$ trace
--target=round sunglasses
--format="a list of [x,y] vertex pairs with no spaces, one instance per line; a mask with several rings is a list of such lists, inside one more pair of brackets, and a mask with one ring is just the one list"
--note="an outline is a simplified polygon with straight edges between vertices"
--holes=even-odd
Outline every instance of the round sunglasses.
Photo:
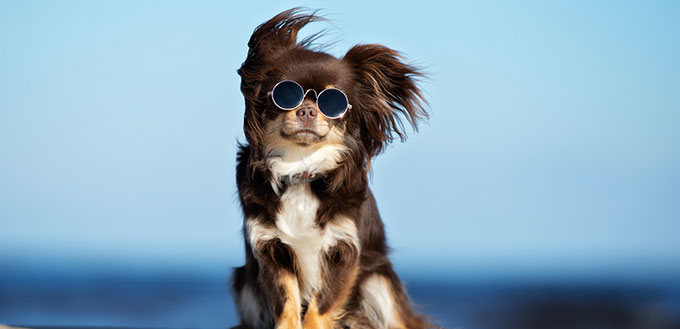
[[343,117],[346,112],[352,108],[345,93],[341,90],[336,88],[328,88],[318,93],[313,89],[304,90],[301,85],[294,81],[290,80],[283,80],[276,84],[268,94],[272,97],[272,100],[277,107],[283,110],[293,110],[302,104],[308,92],[313,91],[316,97],[316,103],[318,108],[323,115],[330,119],[335,119]]

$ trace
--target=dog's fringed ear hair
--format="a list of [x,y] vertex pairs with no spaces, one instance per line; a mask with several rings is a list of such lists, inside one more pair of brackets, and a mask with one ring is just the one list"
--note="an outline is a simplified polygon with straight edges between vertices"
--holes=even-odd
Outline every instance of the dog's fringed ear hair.
[[397,52],[384,46],[376,44],[356,45],[347,52],[343,59],[350,67],[353,72],[356,85],[354,91],[352,115],[360,120],[362,141],[372,157],[382,152],[388,144],[398,137],[403,141],[406,137],[402,116],[416,131],[418,121],[429,117],[425,107],[427,103],[416,83],[425,76],[415,67],[405,63],[403,57]]
[[262,90],[264,81],[271,72],[277,69],[275,63],[281,52],[294,47],[306,47],[314,41],[316,34],[306,38],[298,43],[297,38],[298,31],[310,22],[323,19],[315,14],[304,14],[302,8],[293,8],[279,14],[256,28],[248,43],[249,50],[246,59],[238,71],[241,78],[241,91],[244,96],[246,105],[245,114],[244,129],[248,142],[255,150],[259,149],[258,145],[263,134],[260,115],[256,109],[265,106],[267,90]]

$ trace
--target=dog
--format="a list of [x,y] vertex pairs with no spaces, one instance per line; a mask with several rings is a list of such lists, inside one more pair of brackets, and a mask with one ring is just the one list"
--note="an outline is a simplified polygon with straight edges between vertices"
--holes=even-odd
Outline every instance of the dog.
[[417,84],[424,76],[418,68],[406,63],[398,52],[378,44],[355,45],[340,59],[312,47],[313,37],[297,42],[298,31],[307,24],[324,18],[298,7],[279,14],[256,28],[249,41],[247,57],[238,71],[245,103],[244,131],[247,142],[239,145],[236,174],[237,186],[244,217],[245,265],[234,270],[232,281],[232,292],[242,328],[261,329],[405,328],[416,329],[433,327],[427,318],[414,310],[403,286],[388,258],[388,248],[382,223],[375,200],[368,186],[371,159],[382,152],[389,143],[398,138],[405,139],[404,120],[416,130],[418,121],[427,118],[427,104]]

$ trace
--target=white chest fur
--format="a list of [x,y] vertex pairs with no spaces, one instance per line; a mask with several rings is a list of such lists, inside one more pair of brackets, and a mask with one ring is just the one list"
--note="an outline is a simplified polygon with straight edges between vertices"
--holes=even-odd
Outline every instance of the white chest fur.
[[320,287],[321,281],[321,252],[334,242],[329,240],[328,234],[316,224],[316,213],[319,206],[319,201],[311,192],[308,184],[297,184],[289,187],[281,197],[281,207],[276,219],[276,226],[279,232],[278,238],[293,249],[303,278],[302,297],[306,298],[310,297],[312,292]]
[[259,242],[278,238],[293,250],[299,267],[302,285],[300,288],[303,299],[309,300],[314,292],[319,290],[322,284],[323,258],[324,253],[331,247],[335,246],[339,241],[346,241],[359,250],[359,244],[356,226],[352,220],[344,216],[336,217],[325,225],[323,229],[316,223],[316,213],[320,203],[318,199],[312,194],[308,184],[299,184],[288,187],[281,197],[281,207],[275,218],[275,227],[264,225],[255,217],[246,221],[246,230],[251,246],[257,246]]
[[[248,237],[252,246],[256,246],[259,242],[277,238],[293,249],[300,272],[302,285],[300,289],[302,298],[309,300],[314,292],[319,290],[322,284],[323,256],[326,251],[340,240],[347,241],[359,249],[357,230],[353,221],[349,218],[342,216],[333,219],[325,225],[323,229],[316,223],[316,216],[320,202],[310,189],[309,184],[297,184],[288,187],[280,197],[281,206],[275,217],[275,227],[261,225],[258,220],[254,218],[247,221],[246,226]],[[275,177],[271,183],[274,190],[278,195],[278,177],[306,171],[310,173],[319,173],[336,167],[345,147],[331,144],[313,148],[302,147],[272,148],[267,152],[273,154],[268,160],[269,167]]]

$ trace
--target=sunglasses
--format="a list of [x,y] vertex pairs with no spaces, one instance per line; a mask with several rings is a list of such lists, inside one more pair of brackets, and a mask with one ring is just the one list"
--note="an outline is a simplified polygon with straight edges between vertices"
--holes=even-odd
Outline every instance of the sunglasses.
[[304,90],[301,85],[294,81],[288,80],[283,80],[275,85],[268,95],[271,95],[272,100],[277,107],[283,110],[289,111],[294,109],[301,105],[306,96],[309,91],[313,91],[316,97],[316,103],[318,108],[323,115],[330,119],[335,119],[343,117],[346,112],[352,108],[348,101],[347,95],[339,89],[333,88],[328,88],[318,93],[313,89]]

